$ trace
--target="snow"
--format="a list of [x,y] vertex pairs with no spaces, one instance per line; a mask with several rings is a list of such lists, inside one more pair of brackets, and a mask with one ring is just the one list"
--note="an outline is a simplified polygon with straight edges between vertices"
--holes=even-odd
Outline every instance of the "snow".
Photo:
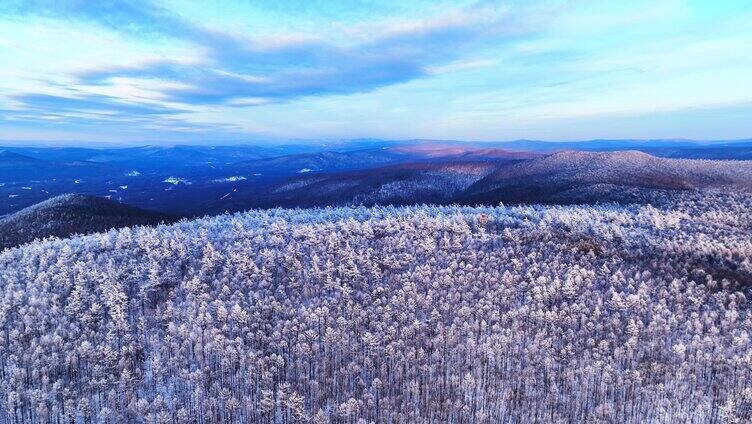
[[162,181],[176,186],[180,184],[188,185],[192,184],[191,182],[186,179],[171,176]]
[[230,192],[229,192],[221,197],[220,196],[220,200],[227,198],[229,195],[237,191],[237,189],[234,189]]
[[[63,405],[78,423],[88,411],[107,411],[114,417],[136,416],[137,412],[170,422],[172,412],[186,422],[195,416],[206,422],[449,422],[456,423],[597,422],[745,422],[752,399],[747,377],[752,374],[752,317],[745,283],[752,272],[752,194],[691,191],[641,192],[641,203],[557,206],[528,205],[509,207],[418,206],[256,210],[151,227],[136,227],[65,239],[41,240],[0,254],[0,317],[6,336],[0,346],[0,385],[7,389],[5,399],[25,399],[29,392],[51,404],[49,421],[64,421]],[[16,416],[36,423],[37,404],[21,400],[11,408],[0,408],[0,422],[13,422]],[[93,413],[91,423],[107,419]]]
[[212,182],[217,183],[233,182],[242,181],[248,179],[244,176],[230,176],[232,177],[221,178],[212,180]]

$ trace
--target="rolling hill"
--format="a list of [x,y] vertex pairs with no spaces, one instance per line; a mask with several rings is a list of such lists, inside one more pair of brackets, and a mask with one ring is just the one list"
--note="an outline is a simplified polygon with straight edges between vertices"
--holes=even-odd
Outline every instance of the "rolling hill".
[[347,152],[330,151],[289,155],[239,162],[231,167],[237,171],[254,172],[272,172],[303,173],[312,172],[363,169],[420,159],[418,155],[386,149],[367,149]]
[[749,423],[752,315],[749,307],[752,255],[749,224],[752,196],[742,193],[707,193],[682,190],[659,205],[498,206],[477,208],[460,206],[362,207],[258,210],[61,240],[40,241],[0,252],[0,358],[4,408],[0,408],[0,423],[66,422],[349,423]]
[[0,166],[7,167],[39,163],[40,161],[36,159],[20,154],[11,151],[5,150],[0,150]]
[[105,231],[109,229],[140,225],[153,225],[162,222],[170,222],[175,221],[175,217],[143,210],[106,199],[90,196],[70,194],[55,197],[0,219],[0,250],[26,243],[39,238],[45,238],[50,236],[65,237],[75,234],[81,234]]
[[564,151],[527,161],[500,167],[468,189],[459,200],[463,203],[511,202],[516,203],[538,202],[549,203],[569,203],[567,192],[598,185],[655,189],[680,190],[729,187],[740,188],[752,188],[752,163],[744,161],[722,161],[661,158],[637,151],[598,152]]
[[260,196],[255,206],[262,207],[282,206],[293,207],[302,207],[351,204],[358,205],[391,204],[396,205],[430,203],[440,204],[449,202],[475,182],[494,170],[497,165],[491,162],[414,163],[397,165],[358,171],[300,176],[275,185]]
[[[492,143],[420,140],[409,142],[365,140],[305,146],[150,146],[119,148],[0,148],[0,200],[0,215],[13,213],[56,195],[73,192],[108,198],[146,209],[184,216],[198,216],[258,207],[369,204],[445,203],[484,204],[537,202],[552,203],[590,202],[608,199],[597,186],[642,188],[683,189],[714,187],[747,187],[750,179],[748,162],[727,160],[734,157],[745,158],[752,147],[745,141],[709,144],[674,140],[608,140],[572,143],[526,142]],[[458,171],[456,166],[479,168],[482,172]],[[634,148],[628,151],[612,150],[618,147]],[[677,160],[672,157],[687,157],[695,160]],[[186,181],[176,186],[170,181]],[[711,157],[724,160],[698,160]]]
[[[661,158],[637,151],[597,152],[565,151],[531,159],[509,160],[491,160],[487,158],[461,161],[439,161],[403,164],[348,172],[339,172],[297,176],[272,186],[269,190],[259,193],[251,203],[254,207],[271,207],[275,206],[300,207],[329,205],[451,203],[466,204],[531,203],[592,203],[600,200],[615,200],[611,194],[628,188],[645,189],[682,190],[733,187],[737,189],[752,188],[752,163],[743,161],[690,160]],[[603,199],[604,189],[612,193]],[[459,157],[469,157],[474,152],[468,152]]]

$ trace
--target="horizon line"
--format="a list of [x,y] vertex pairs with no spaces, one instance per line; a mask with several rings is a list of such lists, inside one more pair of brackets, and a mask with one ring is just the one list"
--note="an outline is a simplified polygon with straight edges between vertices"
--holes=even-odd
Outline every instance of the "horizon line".
[[15,148],[23,147],[38,148],[127,148],[150,147],[202,146],[207,147],[252,146],[283,146],[318,145],[330,143],[348,144],[362,142],[403,143],[419,143],[423,142],[444,143],[466,143],[489,144],[523,143],[523,142],[553,144],[578,143],[621,142],[644,143],[648,142],[685,143],[704,145],[719,143],[740,143],[752,141],[752,136],[745,138],[720,139],[666,138],[603,138],[581,139],[529,139],[525,138],[501,140],[440,139],[422,138],[395,139],[363,137],[353,138],[336,138],[306,139],[300,138],[275,141],[271,140],[205,141],[196,142],[184,141],[158,141],[154,140],[132,141],[56,140],[0,140],[0,148],[8,147]]

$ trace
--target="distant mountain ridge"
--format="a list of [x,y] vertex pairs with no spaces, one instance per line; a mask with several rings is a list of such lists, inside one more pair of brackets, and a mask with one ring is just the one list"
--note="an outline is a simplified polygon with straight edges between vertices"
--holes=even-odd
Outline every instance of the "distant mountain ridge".
[[[252,205],[260,207],[285,206],[313,206],[355,204],[406,204],[425,203],[496,204],[500,202],[515,203],[569,203],[568,192],[577,189],[580,195],[589,187],[603,186],[674,190],[721,188],[752,189],[752,161],[717,161],[661,158],[637,151],[598,152],[564,151],[528,159],[491,162],[480,160],[439,162],[382,167],[366,170],[295,177],[275,185]],[[581,201],[598,201],[597,196],[589,199],[578,196]]]
[[391,149],[380,148],[372,149],[357,150],[345,152],[329,151],[313,153],[305,153],[273,157],[240,162],[232,167],[239,170],[262,171],[269,168],[277,170],[282,169],[297,172],[324,171],[368,168],[420,159],[419,155],[402,152]]
[[[401,162],[408,153],[395,153],[388,149],[339,153],[335,152],[294,155],[268,159],[267,166],[294,169],[305,167],[306,172],[293,172],[289,177],[262,183],[241,176],[203,183],[214,191],[211,197],[203,195],[209,191],[189,192],[200,183],[175,185],[160,182],[165,193],[174,193],[176,199],[210,213],[280,207],[291,208],[352,205],[393,205],[438,204],[495,205],[501,203],[592,203],[606,201],[622,202],[645,198],[634,194],[642,190],[692,190],[697,189],[752,190],[752,161],[726,161],[662,158],[638,151],[592,152],[571,150],[541,155],[521,155],[503,150],[462,152],[451,150],[433,158],[433,152],[420,152],[418,161]],[[0,219],[0,248],[9,247],[47,236],[65,237],[72,234],[104,231],[114,227],[148,225],[175,220],[174,216],[151,212],[99,197],[63,194]],[[360,163],[347,163],[350,159],[364,161]]]
[[[564,171],[577,161],[575,157],[554,164],[557,159],[537,160],[548,155],[568,151],[611,153],[621,151],[638,151],[655,157],[630,168],[627,163],[603,162],[598,155],[583,160],[595,160],[590,166],[603,166],[597,172],[604,184],[629,182],[634,187],[645,185],[678,188],[702,187],[709,179],[720,185],[719,175],[698,176],[696,181],[678,170],[670,171],[670,162],[659,162],[658,158],[710,159],[724,161],[752,159],[752,139],[711,142],[684,140],[594,140],[582,142],[553,142],[529,140],[486,142],[443,140],[396,140],[358,139],[354,140],[323,140],[307,144],[265,145],[191,145],[90,148],[78,147],[0,147],[0,215],[9,214],[57,195],[74,192],[108,198],[145,209],[180,215],[197,216],[270,205],[325,204],[362,201],[397,202],[488,202],[503,198],[509,201],[550,201],[549,195],[593,183],[570,176]],[[501,174],[472,182],[473,176],[442,172],[441,167],[453,163],[491,163],[501,167],[520,162],[513,172],[526,172],[531,183],[504,181],[505,187],[496,187],[505,177]],[[558,176],[544,185],[544,177],[521,163],[550,168],[542,172]],[[691,172],[701,174],[712,171],[727,174],[721,165],[704,165]],[[279,188],[291,182],[300,187],[308,185],[311,191],[296,192]],[[610,166],[632,170],[620,176]],[[314,191],[323,195],[318,198],[306,199]],[[415,195],[395,194],[400,188]],[[431,179],[442,189],[430,188]],[[316,184],[310,185],[311,178],[320,179]]]
[[556,196],[568,190],[606,184],[615,186],[675,190],[716,188],[726,187],[752,188],[752,162],[738,161],[717,161],[661,158],[637,151],[598,152],[563,151],[528,161],[501,167],[473,185],[462,198],[463,202],[483,202],[500,200],[508,202],[555,202],[564,200]]
[[279,183],[264,192],[252,203],[254,207],[306,207],[330,205],[363,205],[385,204],[400,205],[422,203],[449,203],[473,183],[495,169],[497,164],[484,161],[476,162],[459,162],[404,164],[355,171],[302,176]]
[[8,150],[0,149],[0,166],[8,166],[17,164],[22,163],[22,164],[37,163],[40,161],[34,158],[10,151]]

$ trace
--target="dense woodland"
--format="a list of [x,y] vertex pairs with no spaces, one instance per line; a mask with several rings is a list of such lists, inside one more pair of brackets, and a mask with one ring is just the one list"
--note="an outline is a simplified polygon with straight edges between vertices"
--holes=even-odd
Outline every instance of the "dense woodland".
[[345,208],[257,211],[182,222],[170,226],[125,229],[65,240],[45,240],[0,253],[0,421],[12,423],[208,423],[225,422],[280,423],[582,423],[740,423],[752,420],[752,315],[749,304],[752,269],[752,195],[714,192],[655,192],[643,192],[645,204],[580,206]]

